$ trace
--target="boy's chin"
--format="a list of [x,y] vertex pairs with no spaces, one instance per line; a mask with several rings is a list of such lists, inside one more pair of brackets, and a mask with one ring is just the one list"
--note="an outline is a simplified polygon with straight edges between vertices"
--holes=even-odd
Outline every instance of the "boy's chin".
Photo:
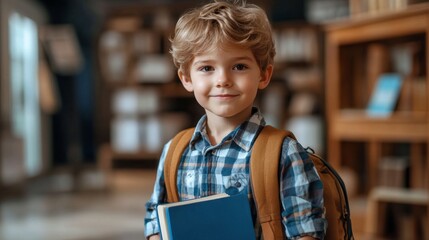
[[205,109],[208,116],[233,120],[236,119],[247,119],[251,114],[251,109],[253,108],[247,108],[241,109],[234,107],[231,107],[227,108]]

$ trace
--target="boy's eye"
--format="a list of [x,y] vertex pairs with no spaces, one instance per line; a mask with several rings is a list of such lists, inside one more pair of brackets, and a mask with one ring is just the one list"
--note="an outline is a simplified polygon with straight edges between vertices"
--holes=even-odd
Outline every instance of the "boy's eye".
[[199,68],[199,71],[208,72],[208,71],[212,71],[213,69],[213,67],[209,66],[203,66]]
[[236,65],[235,65],[233,69],[236,70],[244,70],[248,68],[245,64],[238,64]]

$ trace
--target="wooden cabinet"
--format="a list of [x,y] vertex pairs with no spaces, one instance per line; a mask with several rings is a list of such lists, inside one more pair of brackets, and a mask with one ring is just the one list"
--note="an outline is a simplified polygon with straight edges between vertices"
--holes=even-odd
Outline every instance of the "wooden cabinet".
[[[428,39],[429,27],[429,4],[410,5],[406,10],[381,14],[376,16],[357,18],[326,25],[326,105],[328,158],[336,169],[347,167],[352,168],[357,174],[360,194],[366,195],[376,188],[380,186],[380,176],[382,172],[382,162],[387,158],[397,157],[405,159],[406,167],[400,171],[407,173],[406,182],[401,185],[401,190],[420,191],[428,192],[429,157],[428,153],[429,139],[429,100],[427,94],[429,90],[429,78],[427,70],[429,62]],[[367,112],[368,103],[374,91],[376,82],[382,73],[392,73],[401,74],[403,82],[395,109],[391,115],[383,117],[371,117]],[[398,176],[391,174],[392,179]]]

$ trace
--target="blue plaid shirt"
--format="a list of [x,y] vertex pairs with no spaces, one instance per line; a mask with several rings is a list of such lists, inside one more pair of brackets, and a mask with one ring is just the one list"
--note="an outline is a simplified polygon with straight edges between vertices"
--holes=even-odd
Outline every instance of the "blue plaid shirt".
[[[265,124],[263,117],[257,109],[253,109],[253,114],[250,119],[239,126],[215,146],[210,145],[206,130],[206,116],[202,117],[197,125],[189,146],[184,152],[178,171],[178,177],[177,181],[180,201],[187,200],[226,192],[227,194],[247,193],[252,207],[255,225],[257,236],[260,236],[260,229],[256,219],[256,210],[249,181],[249,164],[253,143]],[[280,187],[282,207],[282,219],[288,239],[295,239],[307,235],[323,239],[328,224],[324,217],[323,190],[322,183],[313,164],[305,150],[298,142],[290,138],[286,138],[283,143],[280,165]],[[155,210],[157,205],[166,202],[166,192],[163,171],[165,156],[169,147],[170,142],[165,145],[162,153],[157,171],[157,175],[153,193],[150,199],[146,204],[145,235],[149,236],[160,232],[157,220],[157,215]]]

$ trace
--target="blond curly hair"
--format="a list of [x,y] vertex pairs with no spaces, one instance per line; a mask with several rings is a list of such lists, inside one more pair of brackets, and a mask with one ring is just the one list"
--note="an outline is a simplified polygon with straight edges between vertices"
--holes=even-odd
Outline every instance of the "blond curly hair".
[[214,1],[203,6],[192,10],[181,16],[176,25],[174,35],[170,38],[171,44],[170,52],[176,67],[185,74],[189,74],[189,67],[195,56],[211,50],[224,44],[233,44],[241,47],[250,49],[258,63],[261,70],[265,71],[267,67],[272,64],[275,54],[275,49],[272,36],[271,26],[265,11],[258,6],[253,4],[248,4],[244,1],[237,1],[233,2],[225,1]]

